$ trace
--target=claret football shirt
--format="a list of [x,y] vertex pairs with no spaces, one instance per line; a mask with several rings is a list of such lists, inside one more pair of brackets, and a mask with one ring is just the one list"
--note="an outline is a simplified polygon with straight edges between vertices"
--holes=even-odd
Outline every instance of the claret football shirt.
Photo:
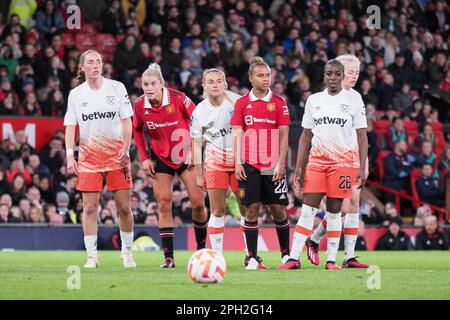
[[150,137],[151,149],[159,159],[172,168],[176,169],[187,163],[191,148],[191,139],[189,130],[191,114],[197,106],[185,94],[176,90],[163,87],[163,98],[161,104],[157,106],[153,106],[145,95],[140,96],[134,103],[134,109],[135,115],[133,119],[134,135],[141,159],[143,161],[149,158],[144,139],[143,126],[147,127]]
[[231,126],[242,126],[244,133],[241,148],[241,158],[248,164],[260,170],[264,170],[273,169],[279,161],[279,126],[290,126],[290,118],[287,104],[283,98],[269,90],[266,96],[260,99],[255,96],[252,89],[249,93],[236,101],[234,112],[231,122]]

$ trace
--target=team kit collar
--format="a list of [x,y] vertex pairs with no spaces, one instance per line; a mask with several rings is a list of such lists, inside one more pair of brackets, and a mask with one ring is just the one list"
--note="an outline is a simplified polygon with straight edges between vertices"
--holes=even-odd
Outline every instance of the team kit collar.
[[271,90],[269,88],[269,90],[266,96],[261,99],[257,98],[254,94],[252,89],[249,94],[249,98],[251,102],[258,101],[256,100],[261,100],[265,102],[269,102],[271,100],[272,96],[273,95]]
[[[163,92],[162,107],[169,105],[170,101],[170,97],[168,89],[165,87],[163,87]],[[144,103],[144,108],[151,109],[152,107],[152,106],[147,96],[145,96]]]

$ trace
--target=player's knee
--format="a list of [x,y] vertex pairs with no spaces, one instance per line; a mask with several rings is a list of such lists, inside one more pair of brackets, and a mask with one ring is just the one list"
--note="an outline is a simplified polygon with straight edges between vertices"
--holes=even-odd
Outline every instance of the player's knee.
[[225,212],[225,208],[217,208],[213,210],[212,213],[214,216],[219,217],[220,217],[224,216]]
[[126,216],[131,214],[131,209],[129,205],[125,204],[126,205],[118,205],[117,208],[118,214],[122,216]]
[[199,211],[204,210],[204,204],[203,199],[195,199],[191,200],[191,206],[193,211]]
[[158,199],[158,205],[160,213],[169,213],[172,207],[172,202],[170,198],[168,197],[163,197]]
[[98,205],[92,204],[89,204],[85,205],[83,209],[84,209],[84,213],[88,215],[96,215],[98,211]]
[[352,202],[349,207],[349,211],[347,212],[352,213],[359,213],[360,209],[360,207],[359,202],[354,203]]

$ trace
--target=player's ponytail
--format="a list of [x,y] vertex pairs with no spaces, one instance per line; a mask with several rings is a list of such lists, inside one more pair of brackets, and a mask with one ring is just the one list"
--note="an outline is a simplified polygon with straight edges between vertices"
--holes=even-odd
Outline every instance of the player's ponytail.
[[97,51],[92,49],[89,49],[81,54],[79,60],[77,78],[77,85],[79,85],[86,81],[86,78],[85,73],[81,68],[85,61],[85,58],[87,54],[91,53],[95,53],[99,54],[102,59],[102,55]]
[[256,56],[251,59],[248,74],[251,75],[253,74],[253,71],[256,66],[265,66],[270,69],[269,65],[265,62],[263,58],[258,56]]
[[142,77],[147,76],[154,76],[158,78],[163,84],[163,86],[165,82],[161,71],[161,67],[156,63],[151,63],[145,71],[143,72]]

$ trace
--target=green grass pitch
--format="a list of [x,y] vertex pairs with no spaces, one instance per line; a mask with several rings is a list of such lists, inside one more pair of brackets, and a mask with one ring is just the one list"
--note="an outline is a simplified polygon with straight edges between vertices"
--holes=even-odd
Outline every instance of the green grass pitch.
[[[310,264],[303,252],[302,257],[303,265],[301,270],[277,271],[276,266],[280,264],[279,252],[264,252],[260,254],[271,270],[243,271],[243,252],[225,252],[228,269],[225,280],[219,284],[205,285],[194,283],[189,279],[186,269],[187,262],[192,253],[187,251],[176,251],[176,269],[159,269],[162,259],[162,252],[138,252],[134,254],[138,267],[134,269],[123,269],[121,265],[120,253],[116,251],[99,251],[101,267],[92,271],[81,268],[80,289],[67,289],[67,280],[70,275],[67,271],[68,266],[73,265],[82,266],[85,261],[85,252],[77,251],[16,251],[14,252],[0,252],[0,299],[173,299],[177,300],[210,299],[224,300],[229,299],[248,300],[257,299],[389,299],[450,299],[450,252],[361,252],[361,261],[378,266],[380,271],[380,289],[369,289],[367,283],[376,284],[366,270],[347,269],[339,271],[328,271],[324,269],[324,254],[321,255],[321,265],[317,267]],[[343,254],[338,254],[338,262],[342,262]]]

